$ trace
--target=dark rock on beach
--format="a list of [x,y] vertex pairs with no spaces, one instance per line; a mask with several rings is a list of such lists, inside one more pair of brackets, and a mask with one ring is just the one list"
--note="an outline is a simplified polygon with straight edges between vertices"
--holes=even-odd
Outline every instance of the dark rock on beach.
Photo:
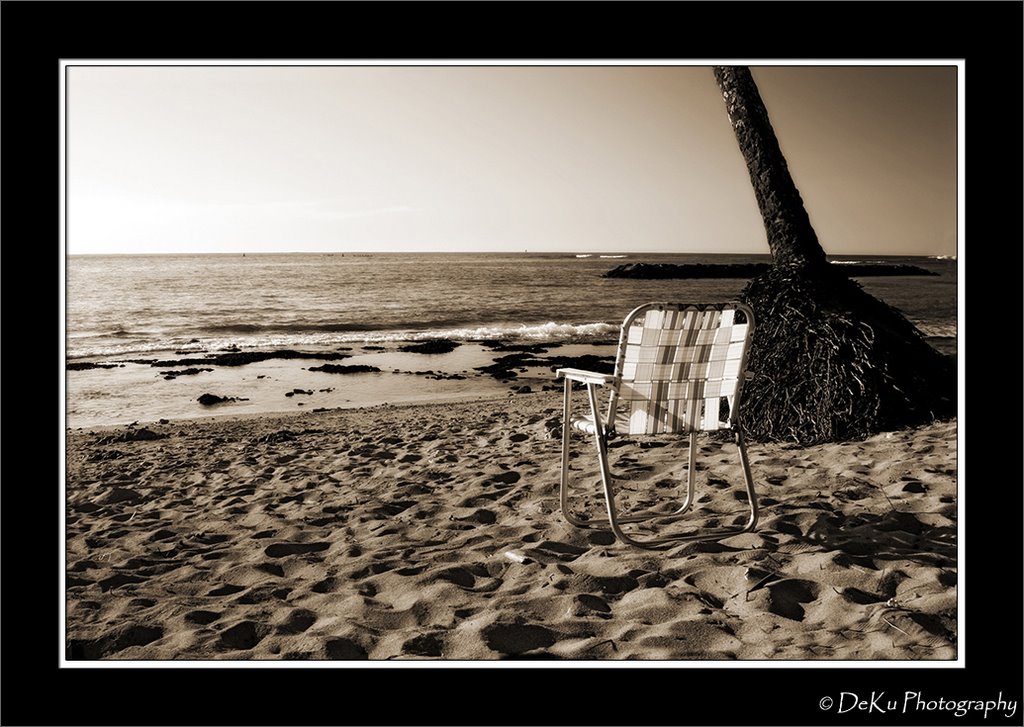
[[601,276],[607,278],[660,279],[687,278],[750,278],[766,270],[769,264],[720,264],[716,265],[700,264],[636,263],[628,263],[616,267]]
[[480,340],[480,344],[493,351],[529,353],[537,354],[546,353],[549,349],[558,347],[562,345],[561,343],[543,343],[533,344],[511,343],[492,339]]
[[433,380],[465,380],[467,376],[457,373],[447,373],[431,370],[405,371],[396,369],[393,373],[421,376]]
[[236,397],[224,397],[208,393],[204,393],[196,400],[204,406],[210,406],[222,403],[230,402],[238,400]]
[[150,366],[159,367],[190,366],[200,365],[239,366],[274,359],[302,359],[325,360],[338,360],[349,358],[350,354],[335,352],[304,352],[287,349],[272,351],[240,351],[231,349],[228,353],[206,355],[202,358],[189,358],[174,360],[158,360],[149,362]]
[[345,365],[323,364],[325,365],[309,367],[308,371],[320,371],[326,373],[342,374],[371,372],[380,372],[380,368],[367,365]]
[[495,359],[494,363],[475,369],[500,380],[517,378],[517,371],[521,370],[526,367],[548,367],[553,371],[559,368],[578,368],[601,373],[613,373],[615,356],[601,356],[590,354],[579,356],[551,356],[539,357],[526,353],[512,353]]
[[120,367],[123,367],[123,364],[90,362],[68,362],[66,366],[67,370],[72,371],[76,371],[98,369],[108,369]]
[[196,375],[203,372],[210,372],[214,369],[206,367],[202,368],[193,367],[181,370],[174,370],[163,372],[161,374],[165,380],[172,380],[180,376],[185,376]]
[[[617,267],[603,274],[605,278],[656,279],[693,279],[726,278],[749,279],[766,272],[771,266],[767,263],[705,264],[629,263]],[[834,267],[850,277],[891,276],[933,276],[938,274],[913,265],[901,264],[869,263],[833,264]]]
[[455,350],[462,343],[446,339],[428,340],[418,344],[411,344],[398,347],[398,351],[427,354],[437,354],[448,353]]

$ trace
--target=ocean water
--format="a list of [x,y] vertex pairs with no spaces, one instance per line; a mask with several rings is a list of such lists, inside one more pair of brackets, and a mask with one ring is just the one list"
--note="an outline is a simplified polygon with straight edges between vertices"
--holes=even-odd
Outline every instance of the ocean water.
[[[98,362],[110,368],[68,369],[66,380],[66,426],[85,427],[208,416],[294,411],[299,407],[328,408],[504,395],[508,386],[475,370],[501,355],[473,341],[485,340],[559,344],[555,355],[613,355],[621,319],[635,306],[652,301],[712,302],[735,298],[747,280],[638,280],[601,278],[601,274],[623,262],[729,263],[769,261],[768,256],[524,254],[309,254],[118,256],[75,256],[67,259],[66,312],[66,350],[68,362]],[[938,272],[939,276],[860,278],[865,290],[902,310],[943,352],[956,352],[956,261],[930,258],[885,258],[885,262],[914,264]],[[234,350],[285,349],[346,352],[343,364],[376,366],[381,372],[340,375],[307,370],[321,361],[275,359],[236,367],[214,366],[172,379],[165,378],[167,367],[150,367],[149,360],[194,358]],[[465,342],[450,353],[434,355],[400,352],[400,343],[440,338]],[[540,366],[516,379],[535,388],[555,383],[551,371]],[[204,392],[237,400],[208,408],[197,403]]]
[[[768,256],[714,255],[428,254],[251,254],[237,255],[72,256],[67,261],[66,343],[68,360],[130,355],[169,350],[205,351],[234,346],[246,348],[303,348],[439,338],[556,341],[583,341],[616,336],[618,326],[628,309],[649,301],[718,301],[736,297],[746,280],[649,280],[603,279],[600,274],[624,262],[683,262],[722,263],[768,261]],[[860,278],[861,284],[874,295],[899,308],[929,336],[956,336],[956,260],[924,258],[883,258],[888,262],[907,262],[941,273],[939,277]]]

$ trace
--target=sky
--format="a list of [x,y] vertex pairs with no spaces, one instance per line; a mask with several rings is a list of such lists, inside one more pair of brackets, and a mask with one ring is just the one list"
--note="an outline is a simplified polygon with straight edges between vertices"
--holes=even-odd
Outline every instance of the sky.
[[[71,254],[405,251],[656,252],[768,253],[767,241],[750,182],[710,66],[557,67],[373,66],[268,67],[68,66],[66,76],[66,251]],[[821,244],[828,254],[955,255],[957,223],[957,67],[754,66],[752,72]]]

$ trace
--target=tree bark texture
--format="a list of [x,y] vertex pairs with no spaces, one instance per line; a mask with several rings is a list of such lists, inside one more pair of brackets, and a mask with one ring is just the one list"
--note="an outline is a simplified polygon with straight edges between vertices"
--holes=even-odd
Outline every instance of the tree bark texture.
[[757,322],[747,363],[756,376],[745,386],[741,425],[752,440],[789,441],[805,444],[850,440],[957,415],[956,367],[951,360],[937,352],[899,311],[874,298],[841,271],[828,265],[783,155],[749,68],[743,67],[715,67],[714,72],[747,167],[767,233],[774,265],[750,281],[739,297],[755,311]]
[[767,234],[767,240],[775,265],[814,268],[826,265],[825,254],[816,236],[769,119],[767,112],[749,68],[743,66],[727,67],[714,67],[714,74],[724,99],[728,115],[746,164]]

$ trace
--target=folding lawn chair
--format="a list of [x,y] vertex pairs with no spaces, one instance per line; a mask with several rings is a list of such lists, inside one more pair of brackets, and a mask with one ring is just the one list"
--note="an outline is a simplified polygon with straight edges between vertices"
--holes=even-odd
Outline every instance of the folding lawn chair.
[[[616,537],[627,544],[645,548],[663,548],[680,541],[718,539],[752,530],[756,525],[758,509],[740,421],[740,402],[743,383],[753,375],[745,372],[747,353],[754,326],[753,310],[741,303],[687,305],[649,302],[628,313],[622,326],[613,376],[569,368],[558,369],[557,376],[565,378],[560,497],[561,509],[567,521],[581,528],[591,525],[573,515],[568,504],[570,431],[574,429],[595,436],[609,523]],[[744,526],[738,528],[709,530],[642,539],[624,533],[620,524],[679,517],[694,504],[697,433],[732,429],[745,482],[750,514]],[[674,435],[689,434],[687,493],[677,509],[666,513],[652,511],[620,515],[616,503],[616,488],[608,460],[608,441],[618,435]],[[571,404],[573,382],[585,383],[590,403],[590,414],[573,414]],[[597,390],[598,385],[610,390],[606,415],[601,418]]]

